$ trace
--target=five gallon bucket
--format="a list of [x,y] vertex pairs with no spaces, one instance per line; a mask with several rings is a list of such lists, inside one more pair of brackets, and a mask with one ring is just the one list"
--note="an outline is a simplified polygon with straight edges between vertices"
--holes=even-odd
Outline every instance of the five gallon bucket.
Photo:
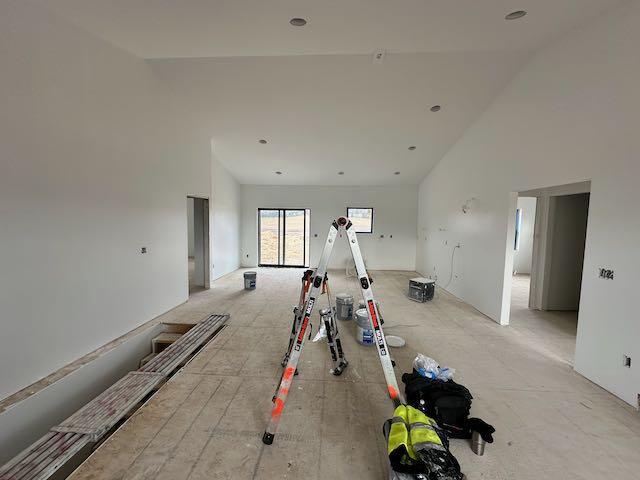
[[245,290],[254,290],[256,287],[256,279],[257,273],[254,271],[249,271],[244,273],[244,286]]
[[341,293],[336,295],[336,308],[337,318],[340,320],[350,320],[353,315],[353,305],[354,301],[353,296],[345,293]]
[[374,333],[371,329],[371,325],[366,308],[357,310],[355,315],[356,329],[356,340],[363,345],[374,345]]

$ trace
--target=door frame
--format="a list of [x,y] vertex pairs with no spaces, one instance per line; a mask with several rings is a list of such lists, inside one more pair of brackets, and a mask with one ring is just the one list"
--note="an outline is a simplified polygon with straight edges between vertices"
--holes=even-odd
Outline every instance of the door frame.
[[[305,208],[258,208],[258,267],[288,268],[306,268],[307,248],[307,234],[306,227],[309,213],[309,209]],[[303,265],[286,265],[286,211],[299,211],[303,212],[303,261]],[[274,264],[267,264],[262,262],[261,241],[261,222],[262,218],[261,211],[278,211],[278,260],[282,259],[282,263]],[[282,220],[282,228],[281,225],[281,218]]]
[[515,215],[518,197],[537,197],[534,232],[529,300],[529,308],[533,310],[545,310],[549,287],[549,274],[552,249],[551,240],[553,232],[553,208],[556,197],[591,192],[591,179],[580,182],[569,184],[545,187],[509,193],[507,229],[507,240],[503,286],[501,315],[499,324],[508,326],[511,309],[511,294],[513,270],[513,247],[515,239]]
[[[202,208],[203,246],[203,260],[202,260],[204,271],[204,284],[203,289],[211,289],[211,284],[210,280],[211,272],[210,249],[210,219],[209,198],[204,196],[192,195],[187,195],[187,201],[192,198],[194,201],[202,201]],[[188,271],[187,273],[187,284],[189,287]],[[198,221],[194,214],[194,222]],[[195,205],[194,207],[194,212],[195,214]]]

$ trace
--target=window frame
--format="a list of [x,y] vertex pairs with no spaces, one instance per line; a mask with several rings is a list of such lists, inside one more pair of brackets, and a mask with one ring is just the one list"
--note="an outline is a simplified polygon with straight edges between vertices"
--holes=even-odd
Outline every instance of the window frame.
[[375,210],[373,207],[347,207],[346,211],[347,217],[347,218],[351,218],[349,214],[349,211],[353,209],[364,210],[370,210],[371,212],[371,222],[370,231],[360,231],[356,230],[356,233],[371,234],[375,233],[374,232]]

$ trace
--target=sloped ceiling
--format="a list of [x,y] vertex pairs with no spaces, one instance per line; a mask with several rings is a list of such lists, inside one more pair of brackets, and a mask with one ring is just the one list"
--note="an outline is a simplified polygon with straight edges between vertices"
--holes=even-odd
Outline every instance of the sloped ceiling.
[[[84,29],[140,57],[149,59],[152,68],[170,85],[198,121],[210,132],[216,156],[242,184],[335,184],[358,185],[416,184],[425,176],[502,89],[534,51],[574,27],[619,4],[621,0],[393,0],[29,0],[51,10]],[[529,14],[518,21],[505,21],[505,14],[522,8]],[[309,20],[305,27],[292,27],[288,21],[295,16]],[[382,64],[373,64],[373,53],[379,49],[387,52]],[[437,114],[428,109],[435,104],[443,106]]]

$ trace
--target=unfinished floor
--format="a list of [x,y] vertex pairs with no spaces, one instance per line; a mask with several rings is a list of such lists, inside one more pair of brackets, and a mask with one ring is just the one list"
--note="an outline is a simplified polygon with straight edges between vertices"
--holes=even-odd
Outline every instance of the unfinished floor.
[[[281,370],[279,362],[288,340],[292,306],[297,300],[302,271],[293,269],[259,269],[256,291],[243,291],[242,270],[214,282],[213,289],[193,295],[188,303],[165,315],[165,321],[190,321],[214,312],[231,312],[230,325],[109,439],[70,477],[74,480],[123,479],[388,479],[381,426],[392,413],[375,350],[355,343],[353,324],[341,322],[343,339],[350,366],[342,377],[330,376],[326,343],[308,343],[273,446],[264,446],[260,440],[268,418],[271,398]],[[466,304],[439,290],[433,302],[422,304],[411,302],[404,295],[411,272],[374,272],[374,290],[381,303],[386,332],[404,336],[408,346],[394,350],[398,375],[410,369],[415,352],[421,352],[456,370],[456,379],[469,387],[475,396],[472,413],[497,427],[496,440],[481,458],[473,454],[465,441],[453,440],[452,448],[469,479],[636,479],[640,466],[640,414],[573,371],[565,359],[570,342],[558,341],[565,333],[538,318],[534,326],[523,316],[514,311],[512,327],[500,327]],[[347,291],[359,295],[356,279],[346,279],[343,271],[330,272],[334,292]]]
[[524,331],[528,337],[533,337],[534,341],[530,343],[529,348],[544,347],[546,355],[554,356],[560,361],[572,366],[574,362],[578,317],[578,311],[541,311],[529,309],[530,275],[519,274],[512,277],[512,288],[510,328],[519,331]]

